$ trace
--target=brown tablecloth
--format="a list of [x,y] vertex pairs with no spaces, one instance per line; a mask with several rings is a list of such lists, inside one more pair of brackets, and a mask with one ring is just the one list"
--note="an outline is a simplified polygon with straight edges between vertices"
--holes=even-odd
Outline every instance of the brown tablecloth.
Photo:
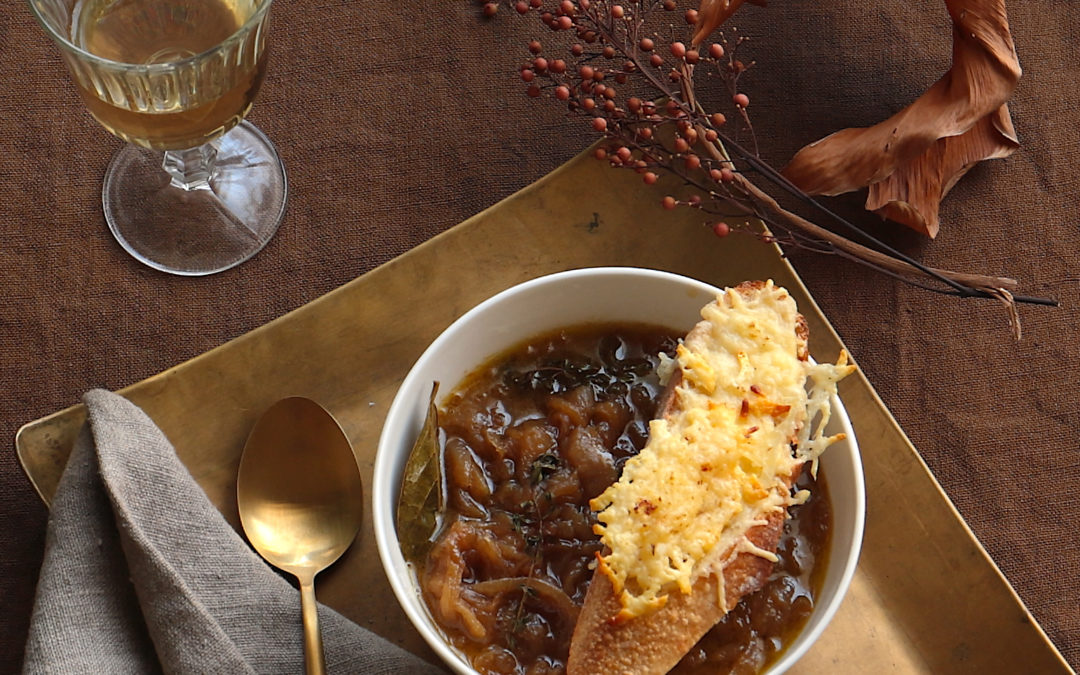
[[[119,143],[95,125],[78,101],[56,53],[21,1],[6,0],[1,16],[0,103],[0,411],[0,435],[9,445],[0,455],[0,607],[0,669],[19,668],[48,516],[18,466],[11,442],[19,425],[76,402],[86,389],[123,387],[238,336],[381,264],[544,175],[591,143],[593,134],[551,102],[528,100],[516,72],[528,39],[548,30],[503,8],[494,22],[482,19],[478,3],[277,2],[272,36],[273,62],[251,118],[276,142],[288,169],[292,195],[284,225],[262,254],[235,270],[204,279],[181,279],[150,271],[129,258],[107,233],[99,204],[102,171]],[[933,266],[1017,277],[1025,294],[1059,297],[1060,309],[1022,307],[1023,340],[1014,342],[1001,307],[992,301],[958,300],[917,290],[835,258],[795,253],[793,259],[817,300],[980,540],[1073,667],[1080,666],[1080,415],[1073,401],[1079,377],[1080,181],[1073,161],[1080,150],[1080,54],[1075,45],[1080,16],[1057,0],[1033,0],[1008,6],[1024,74],[1011,106],[1022,148],[1009,159],[979,165],[955,188],[944,204],[942,233],[933,243],[907,231],[870,225],[903,250]],[[867,125],[889,116],[929,86],[950,64],[950,26],[943,3],[838,0],[827,3],[779,2],[741,9],[734,22],[752,41],[755,65],[744,80],[764,158],[781,165],[802,145],[841,127]],[[844,213],[859,215],[860,195],[836,200]]]

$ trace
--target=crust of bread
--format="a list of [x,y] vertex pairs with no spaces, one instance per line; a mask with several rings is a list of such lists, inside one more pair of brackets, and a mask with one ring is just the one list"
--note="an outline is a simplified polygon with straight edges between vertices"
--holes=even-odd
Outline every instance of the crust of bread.
[[[726,613],[718,604],[718,582],[715,575],[699,578],[690,594],[671,593],[663,608],[617,625],[612,619],[622,608],[609,579],[603,573],[595,573],[574,631],[567,668],[568,675],[594,675],[599,672],[614,675],[642,675],[648,673],[665,673],[672,669],[682,658]],[[773,570],[773,562],[749,553],[740,553],[723,570],[727,606],[732,607],[743,597],[760,589]],[[786,517],[783,512],[770,514],[766,523],[752,528],[747,534],[748,539],[763,550],[776,550]]]
[[[669,594],[664,606],[647,614],[618,623],[614,618],[623,609],[609,578],[598,570],[594,574],[573,634],[567,666],[567,675],[593,675],[597,673],[616,675],[638,675],[667,673],[726,613],[719,603],[719,582],[715,574],[699,577],[689,594],[674,592]],[[741,552],[726,564],[722,572],[726,607],[734,607],[743,597],[760,589],[773,571],[773,563],[753,553]],[[783,529],[787,512],[777,511],[767,515],[764,523],[748,530],[746,538],[761,550],[776,551]],[[676,370],[658,402],[658,416],[671,414],[675,399],[674,391],[681,380],[681,371]],[[808,328],[804,318],[798,315],[795,330],[803,345],[798,356],[802,361],[809,357],[807,350]],[[765,286],[764,282],[752,281],[741,284],[735,289],[746,296]],[[687,342],[708,328],[700,323],[686,335]],[[787,489],[791,488],[799,473],[800,467],[786,480]]]

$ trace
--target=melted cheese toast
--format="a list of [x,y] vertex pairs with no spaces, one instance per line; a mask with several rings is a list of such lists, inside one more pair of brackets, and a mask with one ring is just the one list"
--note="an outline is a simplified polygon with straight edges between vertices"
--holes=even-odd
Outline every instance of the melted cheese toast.
[[725,291],[702,310],[702,319],[680,344],[675,358],[663,364],[661,376],[669,381],[645,449],[627,462],[619,480],[590,503],[599,519],[596,529],[604,544],[571,644],[568,673],[665,673],[745,595],[759,589],[771,572],[788,507],[806,501],[807,492],[792,493],[792,485],[806,461],[816,462],[817,456],[839,436],[825,437],[829,396],[835,392],[836,382],[852,370],[843,354],[838,365],[809,363],[806,325],[788,291],[769,282],[749,282]]

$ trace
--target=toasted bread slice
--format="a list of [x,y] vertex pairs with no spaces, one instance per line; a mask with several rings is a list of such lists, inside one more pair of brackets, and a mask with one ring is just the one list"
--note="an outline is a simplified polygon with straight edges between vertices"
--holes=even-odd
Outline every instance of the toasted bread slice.
[[[574,632],[567,669],[568,675],[594,675],[599,672],[617,675],[665,673],[672,669],[709,630],[724,617],[727,611],[718,601],[719,583],[715,574],[699,578],[689,594],[673,593],[662,608],[624,622],[614,621],[622,608],[611,581],[604,573],[596,572],[593,578]],[[734,607],[742,597],[758,590],[771,574],[774,563],[757,555],[744,552],[736,555],[723,569],[725,607]],[[753,527],[746,536],[761,549],[775,551],[782,532],[785,518],[780,512],[769,515],[767,524]]]
[[[791,451],[798,432],[807,422],[806,371],[808,328],[787,292],[769,282],[748,282],[724,292],[703,311],[703,319],[683,340],[645,450],[628,464],[621,479],[593,503],[602,524],[596,528],[606,543],[573,634],[567,668],[569,675],[666,673],[744,596],[759,589],[770,575],[790,503],[797,503],[790,490],[808,456]],[[719,486],[729,490],[730,518],[717,520],[711,500]],[[718,427],[702,430],[702,418]],[[665,520],[664,508],[678,512]],[[657,587],[656,576],[666,579]]]

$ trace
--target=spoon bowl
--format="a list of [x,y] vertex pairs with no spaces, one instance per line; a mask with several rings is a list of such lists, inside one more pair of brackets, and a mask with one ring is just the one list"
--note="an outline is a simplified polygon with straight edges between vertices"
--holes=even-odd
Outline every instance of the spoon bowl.
[[242,454],[237,481],[238,510],[243,529],[254,549],[272,565],[295,576],[299,582],[304,629],[305,662],[307,673],[324,673],[325,665],[315,602],[314,577],[337,560],[352,544],[361,524],[363,495],[360,474],[350,442],[333,416],[317,403],[307,398],[289,397],[279,401],[266,410],[253,427]]

